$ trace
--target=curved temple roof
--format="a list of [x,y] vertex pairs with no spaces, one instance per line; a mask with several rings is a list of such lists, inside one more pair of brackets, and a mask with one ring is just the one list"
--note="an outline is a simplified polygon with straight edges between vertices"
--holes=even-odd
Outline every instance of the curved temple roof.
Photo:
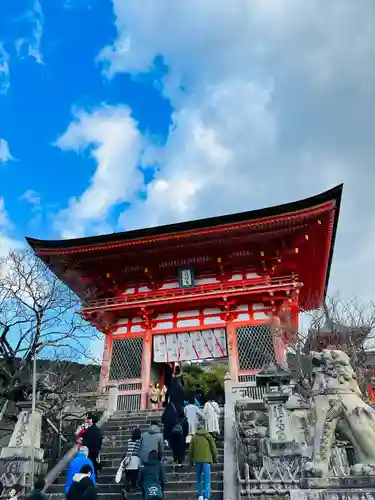
[[337,225],[343,188],[343,183],[325,192],[319,194],[312,197],[280,205],[244,212],[177,223],[147,228],[96,236],[62,240],[42,240],[26,237],[28,244],[38,253],[39,250],[60,250],[105,245],[112,243],[116,243],[140,239],[154,238],[161,235],[165,236],[174,234],[220,227],[237,223],[254,221],[269,218],[276,218],[313,208],[326,202],[335,201],[337,209],[336,212],[333,242]]
[[214,238],[216,233],[226,232],[234,229],[247,227],[251,230],[259,231],[267,227],[268,231],[284,226],[287,221],[294,224],[298,217],[304,219],[316,216],[316,214],[329,211],[333,213],[330,226],[326,230],[329,234],[326,250],[327,254],[324,265],[325,284],[324,293],[327,289],[341,202],[343,188],[342,184],[327,191],[312,197],[281,205],[250,211],[154,227],[96,236],[65,240],[40,240],[27,237],[27,242],[32,248],[43,260],[48,261],[48,256],[57,256],[61,254],[78,254],[84,252],[99,252],[110,248],[126,246],[129,251],[137,252],[137,244],[149,246],[156,250],[158,241],[173,240],[184,238],[189,238],[189,236],[207,238],[210,232]]

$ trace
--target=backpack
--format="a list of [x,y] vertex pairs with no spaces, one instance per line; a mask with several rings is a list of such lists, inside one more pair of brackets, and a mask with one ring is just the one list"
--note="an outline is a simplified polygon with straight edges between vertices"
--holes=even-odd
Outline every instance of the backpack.
[[162,500],[163,498],[163,493],[160,485],[158,484],[151,484],[146,487],[145,492],[145,500]]
[[[177,435],[182,435],[183,433],[183,426],[178,416],[178,421],[172,428],[172,434]],[[171,403],[174,409],[176,414],[178,414],[177,410],[174,404],[172,403]]]

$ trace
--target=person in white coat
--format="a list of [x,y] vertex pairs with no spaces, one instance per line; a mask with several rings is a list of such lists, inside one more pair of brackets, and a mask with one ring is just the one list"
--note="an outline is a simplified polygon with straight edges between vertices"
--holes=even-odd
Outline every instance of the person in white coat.
[[196,433],[197,429],[198,419],[206,420],[204,414],[196,405],[194,396],[190,400],[189,404],[185,406],[184,411],[186,417],[188,421],[189,427],[189,433],[186,439],[187,443],[190,443],[192,436]]
[[203,410],[205,422],[205,429],[216,438],[220,434],[219,419],[220,411],[219,406],[217,402],[211,399],[209,399],[206,403]]

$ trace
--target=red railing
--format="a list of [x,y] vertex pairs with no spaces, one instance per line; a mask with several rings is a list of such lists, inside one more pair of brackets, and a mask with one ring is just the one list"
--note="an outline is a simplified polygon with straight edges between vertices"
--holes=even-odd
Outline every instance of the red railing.
[[100,309],[104,309],[131,308],[135,306],[148,305],[152,304],[156,305],[168,302],[189,302],[200,298],[204,298],[239,295],[287,291],[302,285],[298,283],[298,277],[294,276],[285,276],[287,277],[246,279],[232,282],[217,283],[202,285],[187,289],[181,288],[161,290],[130,294],[91,301],[83,308],[83,312],[89,312]]

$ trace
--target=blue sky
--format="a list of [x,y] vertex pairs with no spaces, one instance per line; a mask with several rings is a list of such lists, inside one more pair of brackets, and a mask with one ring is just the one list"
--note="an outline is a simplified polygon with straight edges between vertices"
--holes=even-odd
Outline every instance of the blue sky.
[[5,253],[9,247],[22,244],[25,235],[54,239],[110,232],[262,207],[310,196],[344,181],[345,191],[330,289],[373,299],[375,243],[374,165],[375,11],[373,0],[312,0],[308,3],[297,0],[257,0],[229,3],[223,0],[192,0],[185,2],[142,0],[3,0],[0,4],[0,252]]

